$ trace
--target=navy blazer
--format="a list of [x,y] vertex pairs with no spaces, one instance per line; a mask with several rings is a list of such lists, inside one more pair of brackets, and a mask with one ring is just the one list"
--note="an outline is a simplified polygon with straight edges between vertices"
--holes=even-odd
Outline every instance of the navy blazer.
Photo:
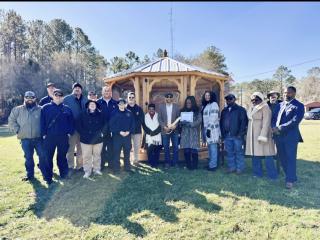
[[284,101],[278,104],[277,105],[274,110],[272,117],[272,121],[271,122],[272,128],[275,128],[276,126],[278,116],[282,108],[285,108],[282,114],[279,126],[280,134],[279,136],[284,137],[286,141],[287,140],[300,142],[304,142],[303,141],[301,134],[299,130],[299,125],[303,118],[305,110],[304,111],[304,106],[302,103],[295,99],[293,99],[287,106],[285,101]]

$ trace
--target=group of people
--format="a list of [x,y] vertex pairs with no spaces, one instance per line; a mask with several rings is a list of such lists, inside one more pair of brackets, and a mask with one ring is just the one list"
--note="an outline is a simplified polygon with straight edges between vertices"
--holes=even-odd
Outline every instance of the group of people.
[[26,92],[24,98],[24,104],[13,109],[9,117],[9,125],[21,140],[21,145],[24,152],[27,175],[23,180],[30,180],[34,178],[34,149],[37,153],[39,158],[39,167],[46,182],[51,185],[53,174],[53,159],[54,153],[57,149],[57,164],[61,178],[67,178],[74,171],[83,169],[85,178],[89,178],[93,174],[101,175],[104,168],[109,168],[118,174],[120,168],[120,155],[123,151],[124,170],[133,173],[131,167],[138,164],[139,152],[143,144],[147,151],[148,162],[153,168],[158,166],[160,153],[163,146],[165,168],[176,167],[179,160],[179,148],[183,150],[186,166],[189,170],[198,169],[198,154],[200,147],[200,138],[209,151],[208,171],[215,171],[218,167],[218,145],[223,142],[228,165],[226,172],[241,174],[245,168],[245,155],[252,156],[252,170],[255,177],[263,177],[262,161],[265,161],[267,176],[271,179],[277,179],[278,172],[275,166],[275,158],[280,159],[286,178],[286,187],[291,189],[296,179],[296,159],[298,142],[302,140],[298,126],[304,115],[304,105],[295,99],[296,89],[290,85],[284,92],[284,101],[280,102],[278,92],[270,92],[268,96],[269,101],[265,102],[263,94],[259,92],[253,93],[251,97],[252,107],[247,110],[237,104],[235,95],[229,94],[225,97],[226,105],[220,114],[215,92],[205,91],[202,97],[201,106],[198,106],[194,96],[188,96],[185,100],[182,109],[174,102],[173,93],[169,92],[165,94],[165,101],[157,110],[155,104],[149,103],[146,115],[136,101],[134,92],[129,92],[126,99],[121,98],[117,101],[112,98],[112,90],[110,86],[104,86],[102,90],[102,97],[98,99],[96,92],[89,92],[86,98],[82,93],[82,86],[78,83],[73,84],[71,94],[65,97],[61,89],[56,89],[53,83],[49,83],[47,87],[48,95],[36,103],[36,94],[30,90]]

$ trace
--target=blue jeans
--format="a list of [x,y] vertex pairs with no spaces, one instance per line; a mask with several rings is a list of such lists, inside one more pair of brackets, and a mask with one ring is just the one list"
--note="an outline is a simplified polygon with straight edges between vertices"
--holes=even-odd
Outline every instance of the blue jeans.
[[228,164],[229,170],[236,170],[240,171],[244,170],[245,166],[244,158],[243,143],[243,139],[238,137],[226,137],[224,142],[226,151]]
[[217,143],[210,143],[209,145],[208,143],[209,157],[209,168],[213,168],[217,167],[217,162],[218,154],[217,149],[218,151],[217,147]]
[[278,174],[274,163],[274,159],[273,156],[252,156],[252,163],[253,175],[258,177],[262,177],[263,176],[262,163],[262,159],[265,159],[265,162],[267,173],[268,178],[273,179],[277,179]]
[[[162,134],[162,142],[164,147],[165,157],[165,162],[166,164],[170,164],[171,166],[175,166],[178,162],[178,156],[179,150],[178,146],[179,144],[179,140],[178,133],[173,132],[170,134]],[[173,149],[173,160],[170,159],[170,138],[172,143]]]
[[34,161],[33,154],[34,156],[34,151],[35,149],[39,159],[39,161],[40,163],[44,161],[45,155],[45,154],[41,138],[35,138],[31,139],[21,139],[21,145],[24,152],[25,163],[25,167],[27,172],[27,177],[29,178],[33,178],[34,176]]

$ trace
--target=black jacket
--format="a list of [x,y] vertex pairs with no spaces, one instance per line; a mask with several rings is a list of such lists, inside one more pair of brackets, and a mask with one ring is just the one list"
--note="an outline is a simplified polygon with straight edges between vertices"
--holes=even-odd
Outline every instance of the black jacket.
[[[228,106],[223,109],[221,114],[220,125],[222,138],[224,138],[228,136],[235,137],[239,137],[243,138],[246,134],[247,131],[248,121],[246,110],[242,107],[236,104],[235,104],[231,107],[231,111],[229,112]],[[229,116],[231,120],[229,123],[229,131],[227,128],[226,124],[226,120]]]
[[142,131],[141,130],[142,125],[144,122],[144,116],[145,116],[143,111],[141,107],[136,104],[132,107],[128,104],[127,107],[128,110],[132,112],[135,122],[135,128],[134,132],[131,133],[134,134],[141,134]]
[[102,134],[106,134],[107,129],[108,125],[104,118],[102,113],[101,112],[97,110],[93,113],[89,113],[87,109],[81,113],[77,122],[76,128],[80,135],[80,142],[84,143],[85,144],[97,144],[102,142]]

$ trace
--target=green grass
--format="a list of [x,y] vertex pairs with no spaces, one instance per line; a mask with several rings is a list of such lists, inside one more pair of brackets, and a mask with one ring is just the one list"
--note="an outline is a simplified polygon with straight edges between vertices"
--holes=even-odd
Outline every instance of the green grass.
[[20,178],[25,174],[22,151],[16,137],[11,135],[0,127],[0,203],[0,239],[164,239],[320,239],[320,121],[304,121],[301,127],[304,143],[299,145],[298,162],[298,183],[292,191],[284,189],[284,176],[274,183],[264,179],[255,179],[251,177],[251,165],[248,159],[246,173],[240,176],[224,174],[221,169],[214,173],[201,170],[191,172],[184,169],[171,169],[166,171],[142,165],[133,176],[123,173],[117,176],[104,172],[103,176],[87,180],[82,179],[82,173],[74,174],[70,180],[62,181],[56,175],[54,184],[47,188],[38,169],[36,169],[36,181],[32,183],[21,182]]

